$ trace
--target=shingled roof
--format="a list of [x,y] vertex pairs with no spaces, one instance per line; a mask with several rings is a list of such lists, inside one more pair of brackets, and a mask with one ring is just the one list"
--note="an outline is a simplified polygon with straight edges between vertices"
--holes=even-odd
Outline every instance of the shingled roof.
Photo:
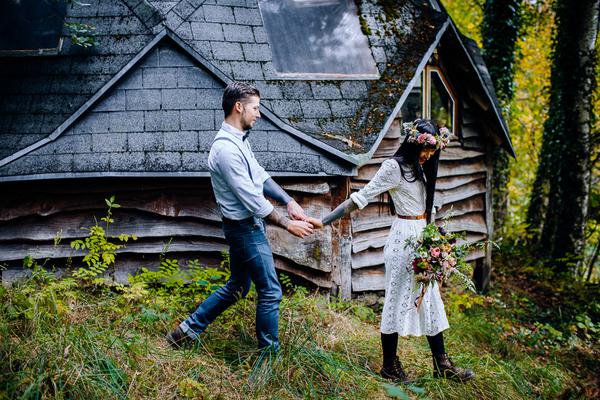
[[[449,24],[447,14],[409,0],[399,1],[394,9],[382,8],[376,0],[359,2],[361,18],[380,76],[377,80],[291,80],[282,78],[274,69],[271,51],[256,0],[182,0],[178,1],[112,0],[94,0],[86,7],[73,2],[67,13],[68,20],[95,24],[101,43],[89,52],[67,44],[57,57],[0,58],[0,67],[6,72],[0,79],[0,179],[34,174],[83,176],[98,173],[128,174],[159,173],[202,175],[207,170],[202,160],[205,143],[219,125],[221,111],[217,93],[230,80],[247,80],[260,88],[265,117],[252,138],[256,150],[271,170],[313,174],[352,174],[356,166],[369,159],[413,84],[416,75],[425,65]],[[289,154],[298,153],[298,157],[272,156],[278,151],[276,143],[282,144]],[[267,131],[279,140],[266,140]],[[181,70],[194,71],[183,77]],[[141,144],[142,133],[149,143]],[[261,140],[269,144],[259,149]],[[157,75],[151,78],[152,65]],[[129,162],[121,165],[119,159]]]

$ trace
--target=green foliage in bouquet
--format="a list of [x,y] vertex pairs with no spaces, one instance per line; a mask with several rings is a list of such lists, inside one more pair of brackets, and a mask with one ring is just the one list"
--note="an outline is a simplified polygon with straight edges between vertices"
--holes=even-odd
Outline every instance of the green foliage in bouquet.
[[[474,245],[465,243],[460,244],[459,241],[465,237],[464,233],[448,232],[444,226],[437,227],[434,223],[430,223],[424,229],[421,239],[417,241],[407,239],[406,246],[414,251],[414,258],[412,264],[413,271],[416,275],[416,281],[423,284],[422,296],[425,292],[428,285],[437,282],[442,285],[449,277],[453,275],[459,278],[468,290],[475,292],[475,287],[473,282],[465,272],[469,270],[469,265],[465,258]],[[421,296],[418,300],[422,300]]]

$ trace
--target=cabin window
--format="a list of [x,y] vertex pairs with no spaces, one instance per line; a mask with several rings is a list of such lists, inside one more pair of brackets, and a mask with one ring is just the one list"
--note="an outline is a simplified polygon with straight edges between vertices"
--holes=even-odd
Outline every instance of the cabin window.
[[418,118],[423,118],[423,101],[424,103],[423,94],[423,83],[422,74],[420,74],[419,78],[416,79],[416,82],[405,101],[401,109],[402,120],[405,122],[408,121],[413,121]]
[[445,126],[452,132],[456,134],[455,130],[457,114],[457,100],[448,82],[438,67],[428,66],[419,76],[404,103],[401,109],[401,114],[403,122],[412,121],[419,118],[431,119],[440,126]]
[[61,49],[61,36],[66,10],[66,0],[1,0],[0,5],[0,55],[29,55],[56,54]]
[[370,50],[367,38],[361,30],[357,9],[354,0],[259,0],[258,2],[273,57],[274,68],[282,78],[315,79],[378,79],[378,70]]
[[434,121],[440,126],[445,126],[452,132],[454,132],[454,121],[456,114],[456,101],[449,88],[449,86],[438,69],[434,68],[428,68],[429,79],[428,82],[428,100],[427,104],[428,110],[428,118]]

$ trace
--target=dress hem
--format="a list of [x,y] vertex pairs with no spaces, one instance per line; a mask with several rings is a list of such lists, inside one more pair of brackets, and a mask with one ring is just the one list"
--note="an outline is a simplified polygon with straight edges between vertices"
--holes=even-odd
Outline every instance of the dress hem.
[[430,336],[434,336],[450,328],[449,327],[449,326],[446,327],[441,329],[432,334],[422,333],[418,333],[412,332],[408,333],[404,333],[396,331],[384,332],[384,331],[380,329],[381,334],[392,334],[396,333],[401,337],[415,337]]

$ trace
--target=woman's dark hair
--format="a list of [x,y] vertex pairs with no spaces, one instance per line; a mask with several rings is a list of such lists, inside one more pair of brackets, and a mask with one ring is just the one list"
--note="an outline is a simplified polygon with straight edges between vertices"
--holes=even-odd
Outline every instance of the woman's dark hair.
[[[426,183],[426,212],[428,216],[427,220],[430,222],[430,217],[433,206],[440,152],[439,148],[422,166],[418,163],[421,150],[427,147],[417,143],[408,141],[408,135],[406,135],[404,141],[397,152],[394,154],[393,159],[399,163],[402,177],[409,182],[413,182],[417,180],[424,180]],[[415,126],[420,133],[428,133],[434,135],[439,135],[439,131],[436,125],[430,120],[418,119],[414,121]],[[391,197],[388,199],[390,208],[392,214],[396,214]]]
[[260,91],[253,86],[243,82],[233,82],[228,84],[224,91],[222,101],[222,106],[224,113],[225,117],[228,117],[231,113],[236,102],[241,101],[249,97],[254,96],[260,97]]

